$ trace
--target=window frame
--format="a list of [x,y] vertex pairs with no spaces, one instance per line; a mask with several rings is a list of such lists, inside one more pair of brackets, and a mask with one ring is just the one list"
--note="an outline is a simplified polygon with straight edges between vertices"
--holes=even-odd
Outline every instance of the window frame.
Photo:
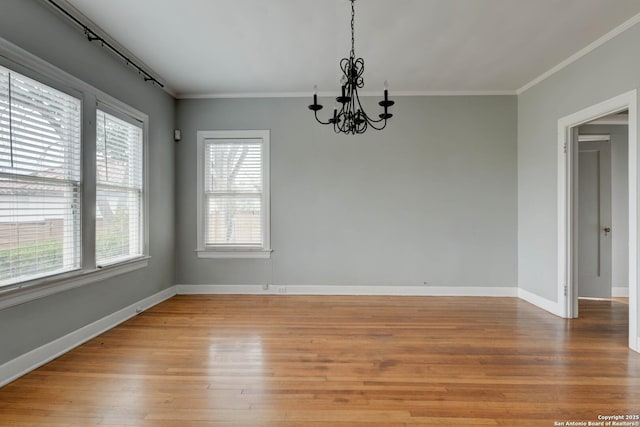
[[[271,258],[270,225],[270,130],[199,130],[197,134],[197,242],[196,254],[200,258],[249,258],[266,259]],[[205,188],[204,183],[205,163],[206,159],[204,154],[206,141],[214,139],[224,140],[239,139],[261,140],[262,154],[261,162],[262,166],[262,190],[261,201],[262,205],[261,214],[262,236],[263,243],[262,247],[244,247],[219,245],[213,246],[206,246],[204,235],[206,229],[205,220]]]
[[[148,160],[148,116],[124,104],[117,106],[113,101],[105,100],[98,98],[96,105],[96,114],[93,116],[97,118],[97,110],[100,110],[134,126],[139,127],[142,131],[142,179],[140,223],[140,236],[141,254],[119,259],[117,261],[100,264],[95,259],[96,268],[101,269],[115,265],[121,264],[148,255],[148,239],[149,233],[148,226],[149,222],[148,217]],[[94,221],[97,207],[94,199]],[[97,177],[94,181],[96,192],[98,186]],[[97,150],[97,141],[93,144],[94,150]],[[93,161],[97,162],[96,156],[94,152]],[[96,239],[95,224],[93,238]],[[94,258],[95,256],[95,241],[94,243]],[[97,136],[97,129],[93,136]],[[94,172],[97,171],[94,164]]]
[[[81,99],[81,179],[80,183],[81,223],[81,261],[80,268],[71,271],[41,277],[0,287],[0,310],[60,292],[130,272],[148,266],[149,258],[148,157],[149,117],[144,113],[115,98],[0,37],[0,65],[50,87]],[[143,136],[143,194],[142,211],[143,255],[102,267],[96,266],[95,253],[96,155],[96,111],[99,105],[142,122]]]
[[[65,94],[80,101],[79,121],[80,119],[80,152],[79,179],[76,185],[80,195],[78,199],[79,207],[79,228],[73,230],[74,234],[79,234],[78,239],[79,263],[77,267],[44,275],[39,275],[29,279],[0,286],[0,299],[7,288],[9,290],[16,287],[22,287],[23,284],[36,283],[47,280],[52,277],[63,277],[78,274],[83,270],[84,243],[82,237],[82,224],[85,213],[85,200],[82,194],[85,167],[84,156],[84,130],[82,125],[84,121],[84,107],[85,99],[82,91],[64,84],[48,75],[36,72],[18,63],[15,63],[2,57],[2,52],[0,49],[0,66],[6,68],[11,73],[19,74],[40,84]],[[0,309],[3,303],[0,300]]]

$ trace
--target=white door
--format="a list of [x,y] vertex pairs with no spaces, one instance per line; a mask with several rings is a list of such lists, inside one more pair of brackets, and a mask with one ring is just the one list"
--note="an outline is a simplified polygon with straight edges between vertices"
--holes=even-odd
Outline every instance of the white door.
[[611,229],[611,149],[609,141],[579,141],[578,190],[578,297],[611,298],[612,294],[611,278],[612,253],[611,234],[616,231]]

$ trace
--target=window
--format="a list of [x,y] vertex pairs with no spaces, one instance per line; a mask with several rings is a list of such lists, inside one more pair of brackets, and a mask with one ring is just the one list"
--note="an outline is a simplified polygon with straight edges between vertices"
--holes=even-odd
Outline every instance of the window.
[[269,131],[199,131],[198,136],[198,252],[200,257],[251,257],[268,258],[270,254],[269,229]]
[[143,131],[139,123],[132,124],[98,109],[96,124],[96,264],[101,266],[142,255],[142,221],[143,183]]
[[146,166],[148,116],[7,42],[0,44],[0,309],[148,266],[148,240]]
[[81,268],[80,204],[81,158],[81,100],[0,66],[0,286],[6,285]]

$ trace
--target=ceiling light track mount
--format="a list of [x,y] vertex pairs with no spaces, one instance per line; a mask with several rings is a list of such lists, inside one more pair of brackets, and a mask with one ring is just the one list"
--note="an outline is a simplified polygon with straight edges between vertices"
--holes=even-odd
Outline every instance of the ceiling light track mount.
[[165,88],[163,84],[138,65],[127,56],[85,24],[79,19],[56,2],[52,0],[47,1],[57,10],[79,26],[80,26],[88,40],[88,41],[92,42],[96,41],[100,43],[102,47],[106,48],[119,57],[129,66],[135,69],[143,78],[145,82],[150,82],[162,88]]
[[351,50],[348,58],[342,58],[340,62],[340,68],[342,72],[340,96],[336,97],[336,103],[334,107],[333,116],[326,121],[321,120],[318,116],[318,111],[323,110],[323,105],[319,104],[317,98],[317,86],[314,86],[313,103],[307,107],[313,111],[317,122],[324,125],[333,125],[335,133],[352,134],[362,134],[370,127],[376,130],[381,130],[385,128],[388,120],[394,115],[388,112],[388,108],[394,105],[394,101],[389,99],[387,82],[384,83],[384,99],[378,103],[383,108],[383,112],[378,114],[378,118],[373,118],[366,113],[361,103],[358,89],[364,88],[364,58],[357,58],[355,54],[355,0],[349,0],[351,4]]

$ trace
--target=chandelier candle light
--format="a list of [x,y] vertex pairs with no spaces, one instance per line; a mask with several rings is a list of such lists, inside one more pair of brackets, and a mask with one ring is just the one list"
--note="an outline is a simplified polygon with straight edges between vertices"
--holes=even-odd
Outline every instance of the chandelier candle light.
[[353,134],[363,134],[369,126],[377,130],[381,130],[385,128],[388,120],[393,116],[387,109],[395,103],[388,98],[388,86],[385,80],[384,85],[384,99],[378,103],[384,109],[382,113],[378,115],[379,119],[374,119],[367,115],[362,106],[357,90],[364,87],[364,60],[355,56],[355,37],[354,33],[355,13],[355,0],[349,0],[351,4],[351,49],[349,58],[343,58],[340,62],[340,68],[343,74],[340,82],[341,86],[341,95],[337,97],[332,117],[325,122],[318,118],[318,111],[324,107],[317,100],[317,86],[314,86],[313,103],[307,107],[313,111],[316,119],[320,124],[327,125],[332,124],[336,133]]

